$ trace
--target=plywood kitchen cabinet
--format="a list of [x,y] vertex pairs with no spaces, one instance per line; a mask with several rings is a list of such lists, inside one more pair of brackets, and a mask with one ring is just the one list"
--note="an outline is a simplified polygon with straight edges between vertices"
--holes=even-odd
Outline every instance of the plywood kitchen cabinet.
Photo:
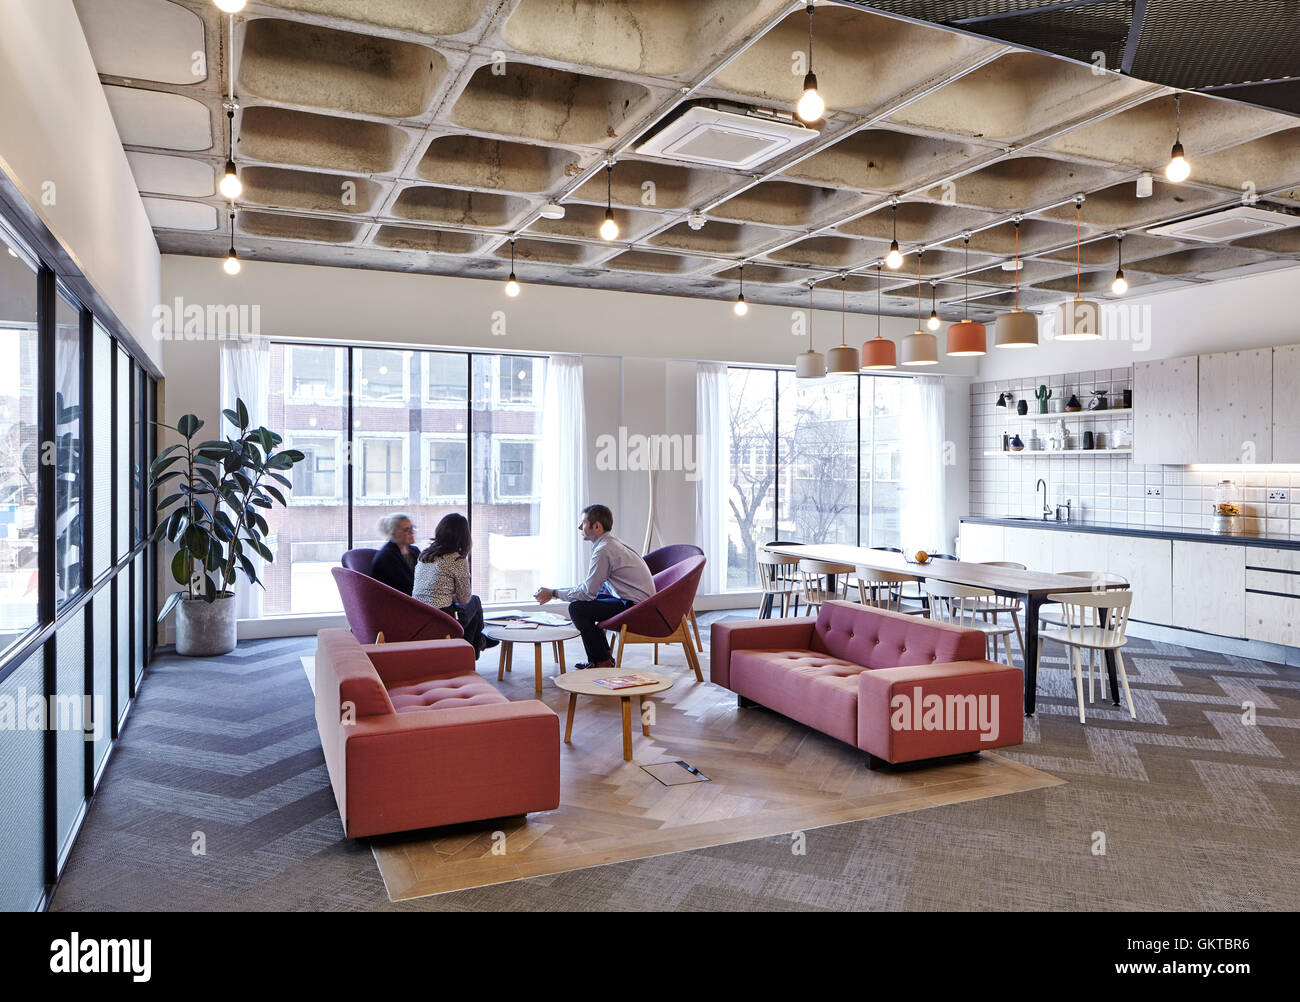
[[1105,570],[1104,542],[1106,537],[1092,533],[1061,531],[1052,531],[1052,559],[1051,570],[1055,572],[1084,571],[1094,571],[1101,572]]
[[1034,528],[1016,528],[1006,527],[1004,533],[1003,560],[1023,564],[1028,569],[1038,571],[1050,571],[1052,567],[1052,534],[1050,530]]
[[1137,363],[1134,367],[1133,462],[1140,464],[1189,464],[1197,461],[1198,358],[1194,356]]
[[1105,546],[1106,571],[1125,577],[1129,582],[1134,596],[1130,614],[1132,618],[1146,622],[1165,625],[1172,623],[1172,544],[1170,540],[1141,538],[1128,536],[1107,536]]
[[959,530],[961,560],[971,562],[1004,561],[1004,526],[962,522]]
[[1228,352],[1199,356],[1196,463],[1269,463],[1273,461],[1273,348]]
[[1245,635],[1249,639],[1300,647],[1300,551],[1250,547],[1245,558]]
[[1172,548],[1172,626],[1231,637],[1245,637],[1246,599],[1246,547],[1232,544],[1207,543],[1173,540]]
[[1300,463],[1300,344],[1273,348],[1272,396],[1272,463]]

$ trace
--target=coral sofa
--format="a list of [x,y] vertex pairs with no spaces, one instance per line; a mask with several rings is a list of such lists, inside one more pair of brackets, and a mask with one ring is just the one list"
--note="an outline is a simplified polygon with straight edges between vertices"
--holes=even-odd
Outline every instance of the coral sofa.
[[823,603],[817,618],[717,622],[712,627],[710,680],[739,694],[741,706],[757,703],[870,753],[871,764],[908,762],[1019,744],[1023,738],[1023,676],[1018,669],[985,660],[984,633],[842,601]]
[[351,838],[552,810],[559,806],[559,720],[555,713],[538,700],[512,702],[475,673],[474,648],[464,640],[439,640],[362,646],[347,629],[329,629],[319,632],[315,663],[316,716],[328,771],[346,835]]

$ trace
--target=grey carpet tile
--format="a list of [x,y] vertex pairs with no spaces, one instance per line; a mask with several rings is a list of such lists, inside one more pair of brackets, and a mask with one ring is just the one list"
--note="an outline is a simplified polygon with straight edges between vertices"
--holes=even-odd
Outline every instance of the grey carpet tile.
[[[799,855],[790,836],[753,840],[406,901],[390,903],[368,844],[343,839],[315,729],[311,695],[299,658],[315,649],[312,637],[246,642],[229,658],[196,661],[163,655],[152,667],[52,903],[56,910],[572,911],[709,910],[1300,910],[1300,670],[1249,659],[1133,639],[1126,658],[1139,720],[1106,702],[1088,703],[1088,725],[1079,725],[1075,692],[1062,658],[1049,647],[1040,675],[1039,714],[1026,722],[1025,744],[1002,753],[1067,780],[1063,786],[806,831]],[[206,836],[206,856],[191,852],[196,830]],[[1255,704],[1255,723],[1243,721],[1244,702]],[[798,736],[775,757],[798,755]],[[706,640],[708,622],[734,614],[701,615]]]

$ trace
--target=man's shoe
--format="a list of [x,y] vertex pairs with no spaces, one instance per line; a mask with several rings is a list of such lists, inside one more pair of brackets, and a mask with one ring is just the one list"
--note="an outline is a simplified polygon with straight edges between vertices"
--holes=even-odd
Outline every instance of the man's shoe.
[[604,661],[593,663],[587,662],[579,663],[574,666],[575,670],[579,670],[611,668],[615,667],[615,663],[613,659],[608,659]]

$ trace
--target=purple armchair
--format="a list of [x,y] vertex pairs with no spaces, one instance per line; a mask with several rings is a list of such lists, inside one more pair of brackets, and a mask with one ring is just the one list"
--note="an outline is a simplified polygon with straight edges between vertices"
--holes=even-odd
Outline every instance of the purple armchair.
[[[704,557],[704,551],[699,547],[692,544],[670,544],[647,553],[643,557],[652,575],[656,575],[674,565],[695,556]],[[693,607],[687,614],[694,634],[696,646],[699,651],[703,651],[702,639]]]
[[345,552],[342,557],[342,566],[348,569],[372,577],[372,567],[374,558],[378,551],[372,548],[355,548]]
[[460,639],[464,630],[453,617],[357,571],[337,567],[331,569],[341,596],[347,621],[353,634],[361,644],[451,639]]
[[617,664],[620,668],[624,651],[628,644],[681,643],[688,665],[693,669],[698,682],[703,680],[700,664],[690,632],[689,616],[706,561],[704,556],[693,556],[674,564],[653,576],[657,593],[599,624],[600,628],[618,632]]

